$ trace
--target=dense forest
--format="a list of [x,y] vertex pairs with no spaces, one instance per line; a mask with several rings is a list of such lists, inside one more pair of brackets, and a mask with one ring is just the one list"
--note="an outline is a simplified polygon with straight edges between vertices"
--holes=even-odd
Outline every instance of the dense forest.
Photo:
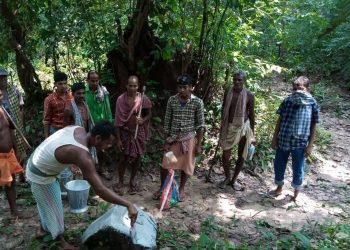
[[[109,89],[113,114],[116,98],[124,92],[129,74],[138,74],[142,86],[146,86],[146,92],[154,105],[152,121],[152,141],[147,154],[142,157],[142,174],[152,176],[159,174],[151,167],[159,165],[163,142],[162,126],[167,99],[176,92],[176,78],[185,72],[194,78],[194,94],[203,99],[205,106],[206,131],[203,144],[203,156],[196,161],[201,172],[206,172],[211,165],[219,164],[220,152],[217,148],[223,90],[232,84],[232,73],[242,70],[247,73],[247,87],[256,97],[256,131],[257,147],[253,160],[247,163],[246,175],[260,181],[270,174],[274,153],[270,146],[276,118],[275,112],[291,82],[297,76],[305,75],[311,79],[311,91],[329,120],[343,119],[342,127],[350,118],[348,93],[350,86],[350,0],[129,0],[114,1],[110,0],[0,0],[0,66],[8,69],[10,83],[19,87],[25,98],[25,133],[31,144],[38,145],[43,138],[42,115],[44,98],[53,90],[53,72],[60,71],[67,73],[69,86],[78,81],[85,81],[87,72],[94,69],[101,75],[101,83]],[[229,235],[244,221],[231,215],[227,226],[220,220],[221,216],[210,216],[204,219],[199,218],[188,230],[177,229],[170,215],[163,220],[157,240],[160,248],[171,249],[234,249],[239,246],[243,249],[259,248],[259,242],[271,249],[318,249],[323,247],[333,249],[350,249],[349,205],[349,187],[341,185],[343,211],[346,215],[339,215],[343,223],[319,225],[317,221],[313,227],[299,228],[295,231],[272,225],[261,219],[253,218],[263,210],[252,216],[256,233],[254,237],[245,233],[231,241]],[[318,130],[317,151],[308,158],[309,165],[322,165],[325,153],[321,150],[338,151],[330,146],[338,137],[322,125]],[[79,239],[85,227],[81,227],[65,235],[71,243],[78,245]],[[40,243],[25,238],[19,245],[27,249],[39,249]],[[107,210],[106,206],[100,205],[94,215],[82,220],[87,223]],[[9,239],[13,231],[0,230]],[[282,209],[287,213],[296,208],[292,205]],[[78,217],[71,218],[72,224],[81,222]],[[215,176],[222,176],[222,171],[216,171]],[[338,138],[347,138],[345,133]],[[198,235],[194,238],[190,233]]]

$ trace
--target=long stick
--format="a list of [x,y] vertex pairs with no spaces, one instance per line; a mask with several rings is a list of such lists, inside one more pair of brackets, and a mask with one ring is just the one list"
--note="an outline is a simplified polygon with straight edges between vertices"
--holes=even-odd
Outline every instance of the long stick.
[[[137,118],[140,118],[141,117],[141,113],[143,104],[144,95],[146,88],[146,86],[143,86],[141,100],[140,108],[138,114]],[[139,124],[136,125],[136,126],[134,138],[136,140],[138,132]]]
[[13,120],[9,114],[3,106],[1,105],[0,107],[3,109],[6,115],[11,122],[19,133],[20,133],[21,136],[24,141],[30,149],[32,148],[27,140],[21,130]]

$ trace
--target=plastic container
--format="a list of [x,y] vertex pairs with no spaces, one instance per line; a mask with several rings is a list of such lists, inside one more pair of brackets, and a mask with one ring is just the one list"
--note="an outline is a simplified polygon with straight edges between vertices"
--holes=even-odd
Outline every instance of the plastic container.
[[248,160],[252,160],[255,150],[255,146],[253,145],[251,145],[248,149],[247,158]]
[[90,184],[85,180],[74,180],[67,183],[66,183],[65,187],[67,191],[68,199],[70,207],[70,212],[75,213],[81,213],[86,212],[88,208],[87,203],[89,195]]
[[67,196],[67,191],[65,187],[65,184],[72,180],[73,180],[73,173],[69,170],[71,169],[67,168],[66,169],[62,171],[59,177],[60,186],[61,190],[61,195],[63,196]]

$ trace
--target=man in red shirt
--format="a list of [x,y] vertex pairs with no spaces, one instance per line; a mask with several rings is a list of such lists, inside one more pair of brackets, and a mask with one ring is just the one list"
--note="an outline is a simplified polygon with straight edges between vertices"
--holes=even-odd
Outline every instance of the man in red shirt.
[[45,98],[44,105],[44,117],[43,121],[44,127],[44,134],[45,138],[52,134],[58,130],[64,127],[64,113],[65,107],[70,105],[73,99],[73,97],[68,90],[67,83],[67,75],[62,72],[56,72],[54,75],[54,92]]

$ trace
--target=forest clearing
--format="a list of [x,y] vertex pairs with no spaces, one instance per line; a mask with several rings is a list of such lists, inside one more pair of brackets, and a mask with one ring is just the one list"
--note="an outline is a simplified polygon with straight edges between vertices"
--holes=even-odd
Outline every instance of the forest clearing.
[[[104,232],[84,246],[81,239],[87,227],[116,204],[126,206],[132,229],[137,217],[136,208],[143,210],[157,221],[156,245],[161,249],[350,249],[350,2],[346,0],[271,1],[265,0],[202,0],[164,1],[156,0],[104,1],[54,0],[50,1],[0,0],[0,199],[0,249],[131,249],[130,236],[121,244],[112,232]],[[91,184],[87,212],[71,214],[68,199],[60,196],[59,183],[56,178],[68,164],[73,173]],[[175,207],[160,211],[161,201],[169,169],[174,169],[177,188]],[[12,164],[26,168],[26,181],[19,174],[14,181],[10,174],[19,173]],[[170,151],[175,158],[171,165],[165,153]],[[290,156],[284,176],[283,161]],[[45,204],[54,204],[52,210]],[[54,216],[45,214],[54,210]],[[10,155],[17,163],[10,162]]]

